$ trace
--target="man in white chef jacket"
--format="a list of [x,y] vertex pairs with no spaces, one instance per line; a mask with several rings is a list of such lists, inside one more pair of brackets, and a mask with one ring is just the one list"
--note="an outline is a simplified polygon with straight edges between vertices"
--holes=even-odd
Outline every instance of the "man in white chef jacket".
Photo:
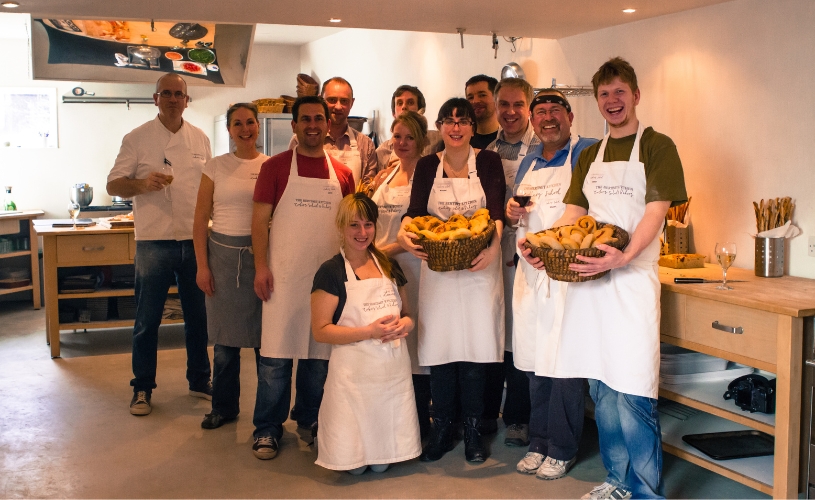
[[[395,120],[401,114],[406,111],[414,111],[420,114],[424,115],[426,106],[426,101],[424,96],[418,87],[407,85],[401,85],[393,93],[391,102],[392,116]],[[381,144],[376,150],[378,165],[380,169],[385,169],[398,159],[393,153],[393,139],[389,139]],[[427,137],[427,144],[422,153],[423,156],[436,152],[441,145],[441,138],[440,133],[436,130],[428,130]]]
[[[584,378],[552,378],[549,374],[557,353],[550,334],[558,308],[557,303],[567,284],[549,280],[522,261],[518,261],[512,298],[514,365],[527,378],[531,409],[529,420],[529,450],[516,467],[517,471],[551,481],[564,476],[575,462],[582,431],[584,416]],[[532,203],[523,208],[510,197],[507,208],[507,216],[514,224],[523,216],[526,226],[517,230],[535,232],[552,227],[564,212],[563,195],[571,180],[571,172],[582,150],[598,141],[571,133],[574,117],[570,103],[562,93],[554,89],[542,89],[530,104],[531,127],[541,143],[529,150],[515,174],[514,185],[524,184],[532,188]],[[509,377],[507,377],[507,401],[509,401]],[[525,237],[521,232],[513,242]]]
[[190,395],[211,400],[210,364],[207,352],[207,326],[204,294],[198,287],[195,280],[197,268],[192,239],[193,215],[203,166],[211,157],[210,142],[205,133],[181,118],[189,102],[186,82],[177,74],[166,74],[158,80],[153,98],[159,111],[155,119],[138,127],[124,137],[120,151],[108,176],[107,190],[110,195],[133,198],[136,246],[135,261],[136,278],[135,285],[136,315],[133,337],[132,361],[134,377],[131,381],[134,393],[129,407],[132,415],[148,415],[151,411],[151,394],[156,385],[157,346],[158,332],[169,287],[176,284],[183,311],[187,357],[187,375]]
[[[661,434],[657,409],[659,358],[660,283],[658,278],[659,236],[669,206],[687,201],[682,167],[676,147],[670,138],[641,123],[635,111],[641,97],[635,72],[628,62],[618,57],[605,62],[591,79],[598,107],[610,130],[601,142],[586,149],[581,155],[573,172],[571,185],[564,199],[566,211],[557,224],[570,224],[587,213],[600,222],[612,223],[626,230],[631,236],[629,244],[621,251],[607,245],[597,245],[607,254],[598,258],[577,256],[584,264],[571,264],[570,268],[587,277],[608,270],[609,274],[597,280],[568,284],[554,376],[588,378],[593,401],[603,463],[608,473],[605,481],[582,498],[659,498],[663,497]],[[540,263],[531,258],[530,264],[540,267]]]
[[[530,414],[529,383],[526,375],[515,367],[513,362],[512,325],[512,290],[514,285],[516,246],[515,228],[508,224],[502,235],[502,269],[504,288],[506,331],[504,362],[488,364],[486,371],[484,413],[481,424],[483,434],[495,433],[506,380],[506,396],[502,416],[506,429],[504,443],[508,446],[527,446],[529,442],[529,418]],[[501,156],[507,188],[505,203],[511,198],[516,173],[521,163],[530,151],[540,142],[529,122],[529,106],[533,96],[532,86],[522,78],[505,78],[495,86],[495,104],[497,117],[500,128],[496,139],[487,146],[486,150],[495,151]]]
[[[321,95],[328,105],[330,114],[330,128],[324,140],[324,149],[332,157],[338,160],[351,170],[356,184],[369,181],[375,176],[379,169],[375,146],[372,140],[364,134],[352,128],[347,121],[354,103],[353,90],[351,84],[343,78],[337,76],[325,81],[322,86]],[[298,142],[295,135],[290,142],[290,149],[294,148]]]

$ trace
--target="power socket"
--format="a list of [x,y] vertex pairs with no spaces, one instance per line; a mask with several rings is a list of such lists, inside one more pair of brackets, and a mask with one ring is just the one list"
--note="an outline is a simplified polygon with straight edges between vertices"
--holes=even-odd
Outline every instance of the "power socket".
[[808,239],[808,256],[813,257],[815,257],[815,236],[810,236]]

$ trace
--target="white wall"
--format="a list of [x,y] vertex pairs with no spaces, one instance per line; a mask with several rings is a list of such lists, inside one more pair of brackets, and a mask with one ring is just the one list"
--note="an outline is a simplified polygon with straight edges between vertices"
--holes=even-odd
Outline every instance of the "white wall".
[[[302,46],[301,68],[321,81],[338,74],[352,81],[357,99],[353,113],[367,116],[374,108],[385,118],[376,128],[382,134],[390,124],[389,100],[392,90],[402,83],[417,85],[428,99],[427,115],[432,122],[443,100],[463,93],[463,81],[478,72],[497,76],[506,61],[520,62],[533,86],[548,86],[554,76],[561,84],[588,85],[595,70],[608,58],[619,55],[629,60],[636,68],[643,97],[637,112],[642,121],[675,140],[684,166],[693,219],[691,242],[697,252],[710,256],[717,239],[735,241],[740,249],[735,266],[753,268],[754,253],[751,232],[756,232],[752,201],[790,195],[797,204],[794,219],[805,234],[790,241],[787,248],[787,271],[792,275],[815,278],[815,258],[807,257],[807,237],[815,231],[815,173],[811,141],[815,134],[815,93],[811,89],[815,76],[815,3],[810,0],[738,0],[558,40],[522,39],[515,54],[509,53],[509,44],[501,40],[498,59],[493,59],[489,36],[465,36],[465,50],[460,48],[458,35],[366,30],[349,30]],[[603,123],[592,97],[572,98],[578,134],[600,137]]]
[[[64,104],[58,103],[59,149],[38,149],[0,148],[0,185],[12,185],[15,203],[22,209],[38,208],[44,210],[49,218],[66,218],[70,185],[87,181],[94,189],[93,205],[110,205],[110,199],[105,190],[106,178],[118,152],[123,136],[137,126],[156,117],[155,105],[136,104],[128,111],[124,104]],[[294,93],[299,65],[299,48],[295,46],[271,45],[255,45],[252,50],[246,88],[217,89],[189,86],[189,92],[193,100],[184,116],[189,122],[203,129],[212,138],[214,117],[224,113],[230,103]],[[4,68],[0,75],[0,87],[57,87],[57,95],[62,96],[78,85],[101,96],[131,96],[150,97],[154,91],[153,85],[137,85],[44,81],[32,81],[29,75],[28,41],[16,39],[8,40],[0,39],[4,52]]]

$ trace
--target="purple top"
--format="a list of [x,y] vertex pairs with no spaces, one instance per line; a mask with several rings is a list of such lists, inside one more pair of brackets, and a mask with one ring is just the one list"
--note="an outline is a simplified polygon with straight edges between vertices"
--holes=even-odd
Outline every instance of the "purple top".
[[[491,219],[504,222],[504,205],[506,190],[506,183],[501,158],[496,152],[481,150],[476,156],[476,171],[486,196],[486,207],[489,211]],[[407,212],[403,217],[415,217],[429,215],[427,205],[440,160],[436,153],[422,157],[418,162],[414,174],[410,202]],[[443,177],[448,177],[445,171]]]

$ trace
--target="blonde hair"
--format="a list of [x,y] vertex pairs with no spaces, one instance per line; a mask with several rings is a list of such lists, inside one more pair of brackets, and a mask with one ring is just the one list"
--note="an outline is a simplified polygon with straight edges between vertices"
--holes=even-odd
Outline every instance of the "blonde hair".
[[426,118],[417,112],[409,110],[404,112],[395,118],[391,126],[391,133],[397,124],[402,124],[407,128],[415,140],[418,154],[421,154],[428,142],[427,138],[428,126]]
[[[336,218],[336,226],[342,239],[344,230],[351,222],[356,217],[366,221],[370,221],[376,226],[378,215],[378,207],[368,196],[363,193],[355,193],[346,196],[341,200]],[[392,273],[393,267],[387,256],[375,246],[376,230],[374,231],[374,240],[369,244],[368,249],[375,257],[379,264],[385,277],[391,280],[395,280]],[[353,279],[349,275],[348,280]]]

